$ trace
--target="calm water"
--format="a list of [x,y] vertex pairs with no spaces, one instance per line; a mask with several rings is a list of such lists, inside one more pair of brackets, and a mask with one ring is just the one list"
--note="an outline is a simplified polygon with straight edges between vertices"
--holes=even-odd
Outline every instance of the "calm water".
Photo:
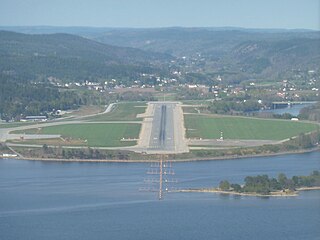
[[293,105],[290,107],[280,108],[276,109],[264,110],[258,111],[261,112],[270,112],[276,114],[281,114],[288,113],[294,116],[298,116],[300,112],[301,109],[305,107],[313,105],[316,102],[310,102],[312,103],[302,104]]
[[[291,239],[320,239],[320,191],[305,192],[294,198],[265,198],[224,196],[207,193],[168,193],[163,201],[158,201],[154,193],[137,191],[143,180],[148,164],[70,163],[51,163],[11,160],[0,160],[0,240],[75,239],[135,239],[139,240],[150,239],[268,239],[276,240]],[[320,152],[303,154],[260,158],[250,158],[238,160],[177,163],[174,166],[179,181],[177,188],[216,186],[222,178],[241,183],[246,175],[267,174],[274,177],[280,172],[285,172],[288,176],[309,174],[313,170],[320,169]]]

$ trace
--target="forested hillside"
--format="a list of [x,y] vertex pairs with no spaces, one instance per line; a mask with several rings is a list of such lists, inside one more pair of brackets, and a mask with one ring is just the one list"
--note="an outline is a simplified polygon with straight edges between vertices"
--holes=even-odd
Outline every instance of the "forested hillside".
[[122,29],[109,30],[104,33],[87,34],[94,39],[105,43],[138,48],[145,50],[168,53],[178,57],[186,56],[188,58],[200,60],[205,71],[211,71],[215,72],[221,69],[227,69],[233,72],[241,72],[245,74],[262,74],[262,76],[275,77],[284,72],[293,68],[300,69],[317,69],[320,58],[320,33],[315,31],[289,31],[281,30],[275,31],[270,31],[242,29],[222,29],[200,28],[165,28],[161,29]]
[[124,77],[128,78],[136,76],[141,73],[149,73],[155,71],[159,72],[159,63],[171,58],[169,55],[146,52],[141,50],[131,48],[110,46],[77,36],[68,34],[49,34],[31,35],[4,31],[0,31],[0,72],[6,73],[12,75],[24,76],[25,79],[33,79],[36,77],[46,77],[51,76],[67,80],[81,80],[103,78],[120,78]]
[[[307,70],[319,68],[320,54],[320,31],[299,30],[269,29],[213,28],[153,28],[149,29],[64,27],[12,27],[7,29],[29,33],[41,33],[37,35],[19,35],[20,39],[30,39],[35,45],[24,42],[29,50],[29,60],[33,61],[34,65],[45,69],[47,73],[75,77],[106,77],[128,75],[132,77],[141,72],[163,72],[165,68],[159,66],[170,59],[171,55],[178,58],[186,57],[187,65],[193,65],[198,69],[188,68],[189,73],[201,69],[201,73],[216,73],[224,76],[228,79],[243,79],[255,77],[259,79],[274,79],[286,77],[286,72],[294,69]],[[43,35],[42,33],[51,33],[62,32],[75,34],[87,38],[85,39],[66,34]],[[13,61],[24,61],[22,55],[18,58],[15,54]],[[63,69],[67,65],[77,68],[75,73],[72,68]],[[20,43],[16,43],[10,45],[13,49],[18,47]],[[46,49],[43,57],[43,51],[38,52],[38,47]],[[51,65],[55,68],[46,69],[45,65]],[[10,62],[2,65],[8,69]],[[183,67],[184,63],[179,62],[178,68]],[[61,54],[61,58],[57,59],[55,54]],[[2,48],[7,48],[7,44],[2,44]],[[1,36],[6,32],[0,32]]]
[[[315,91],[318,87],[317,74],[320,70],[320,33],[316,31],[256,30],[243,29],[183,28],[136,29],[98,28],[45,28],[22,27],[15,30],[32,33],[28,34],[5,31],[0,31],[0,82],[1,86],[0,97],[0,112],[5,119],[15,118],[22,114],[37,114],[49,112],[55,109],[68,109],[75,108],[84,103],[78,93],[57,88],[49,84],[48,78],[57,80],[62,87],[64,83],[77,82],[78,86],[86,81],[96,82],[102,84],[109,81],[108,85],[99,86],[104,90],[121,86],[133,87],[133,85],[153,87],[181,86],[189,84],[204,84],[212,90],[212,84],[236,85],[251,81],[257,82],[277,82],[288,79],[297,86],[312,84],[309,90]],[[117,79],[117,83],[110,84],[111,79]]]
[[77,82],[92,81],[103,82],[114,78],[126,81],[131,82],[137,78],[143,73],[162,73],[162,65],[172,58],[171,55],[154,53],[127,47],[116,47],[101,43],[78,36],[67,34],[43,34],[35,35],[18,33],[6,31],[0,31],[0,110],[1,118],[7,120],[18,118],[28,115],[46,114],[57,109],[64,110],[78,108],[81,104],[88,103],[88,99],[80,92],[69,91],[58,88],[49,83],[48,78],[51,77],[63,82]]
[[22,78],[10,77],[0,74],[0,112],[2,120],[11,120],[13,117],[18,119],[26,115],[33,115],[46,114],[54,109],[56,110],[61,109],[74,109],[78,107],[82,104],[82,100],[73,92],[61,92],[56,88],[48,84],[37,84],[25,83]]

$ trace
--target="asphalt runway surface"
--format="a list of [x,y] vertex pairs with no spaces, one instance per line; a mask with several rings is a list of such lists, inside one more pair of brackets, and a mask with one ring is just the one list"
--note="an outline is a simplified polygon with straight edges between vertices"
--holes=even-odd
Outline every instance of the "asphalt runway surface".
[[174,140],[174,131],[173,110],[176,104],[172,103],[161,103],[155,105],[155,109],[153,118],[151,134],[149,142],[149,150],[158,150],[173,151],[175,147]]

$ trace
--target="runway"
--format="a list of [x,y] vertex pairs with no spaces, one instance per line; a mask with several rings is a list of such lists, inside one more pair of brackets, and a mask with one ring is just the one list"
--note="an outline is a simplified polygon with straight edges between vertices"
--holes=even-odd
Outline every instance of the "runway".
[[175,146],[174,147],[173,117],[173,113],[174,105],[176,104],[156,104],[155,108],[154,117],[153,121],[152,126],[151,136],[149,140],[149,149],[147,150],[162,150],[173,151]]
[[183,118],[183,113],[181,108],[181,104],[177,102],[150,102],[148,108],[151,108],[146,112],[149,112],[149,116],[145,120],[143,124],[142,130],[142,134],[140,134],[141,144],[135,149],[138,151],[145,152],[151,154],[161,154],[159,153],[169,154],[180,153],[189,151],[185,138],[184,134],[185,134]]

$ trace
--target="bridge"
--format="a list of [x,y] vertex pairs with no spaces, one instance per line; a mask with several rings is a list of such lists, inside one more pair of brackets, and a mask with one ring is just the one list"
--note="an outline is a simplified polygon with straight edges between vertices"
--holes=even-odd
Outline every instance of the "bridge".
[[309,104],[313,104],[317,102],[315,101],[280,101],[276,102],[272,102],[273,108],[274,110],[276,107],[277,106],[289,106],[296,105]]

